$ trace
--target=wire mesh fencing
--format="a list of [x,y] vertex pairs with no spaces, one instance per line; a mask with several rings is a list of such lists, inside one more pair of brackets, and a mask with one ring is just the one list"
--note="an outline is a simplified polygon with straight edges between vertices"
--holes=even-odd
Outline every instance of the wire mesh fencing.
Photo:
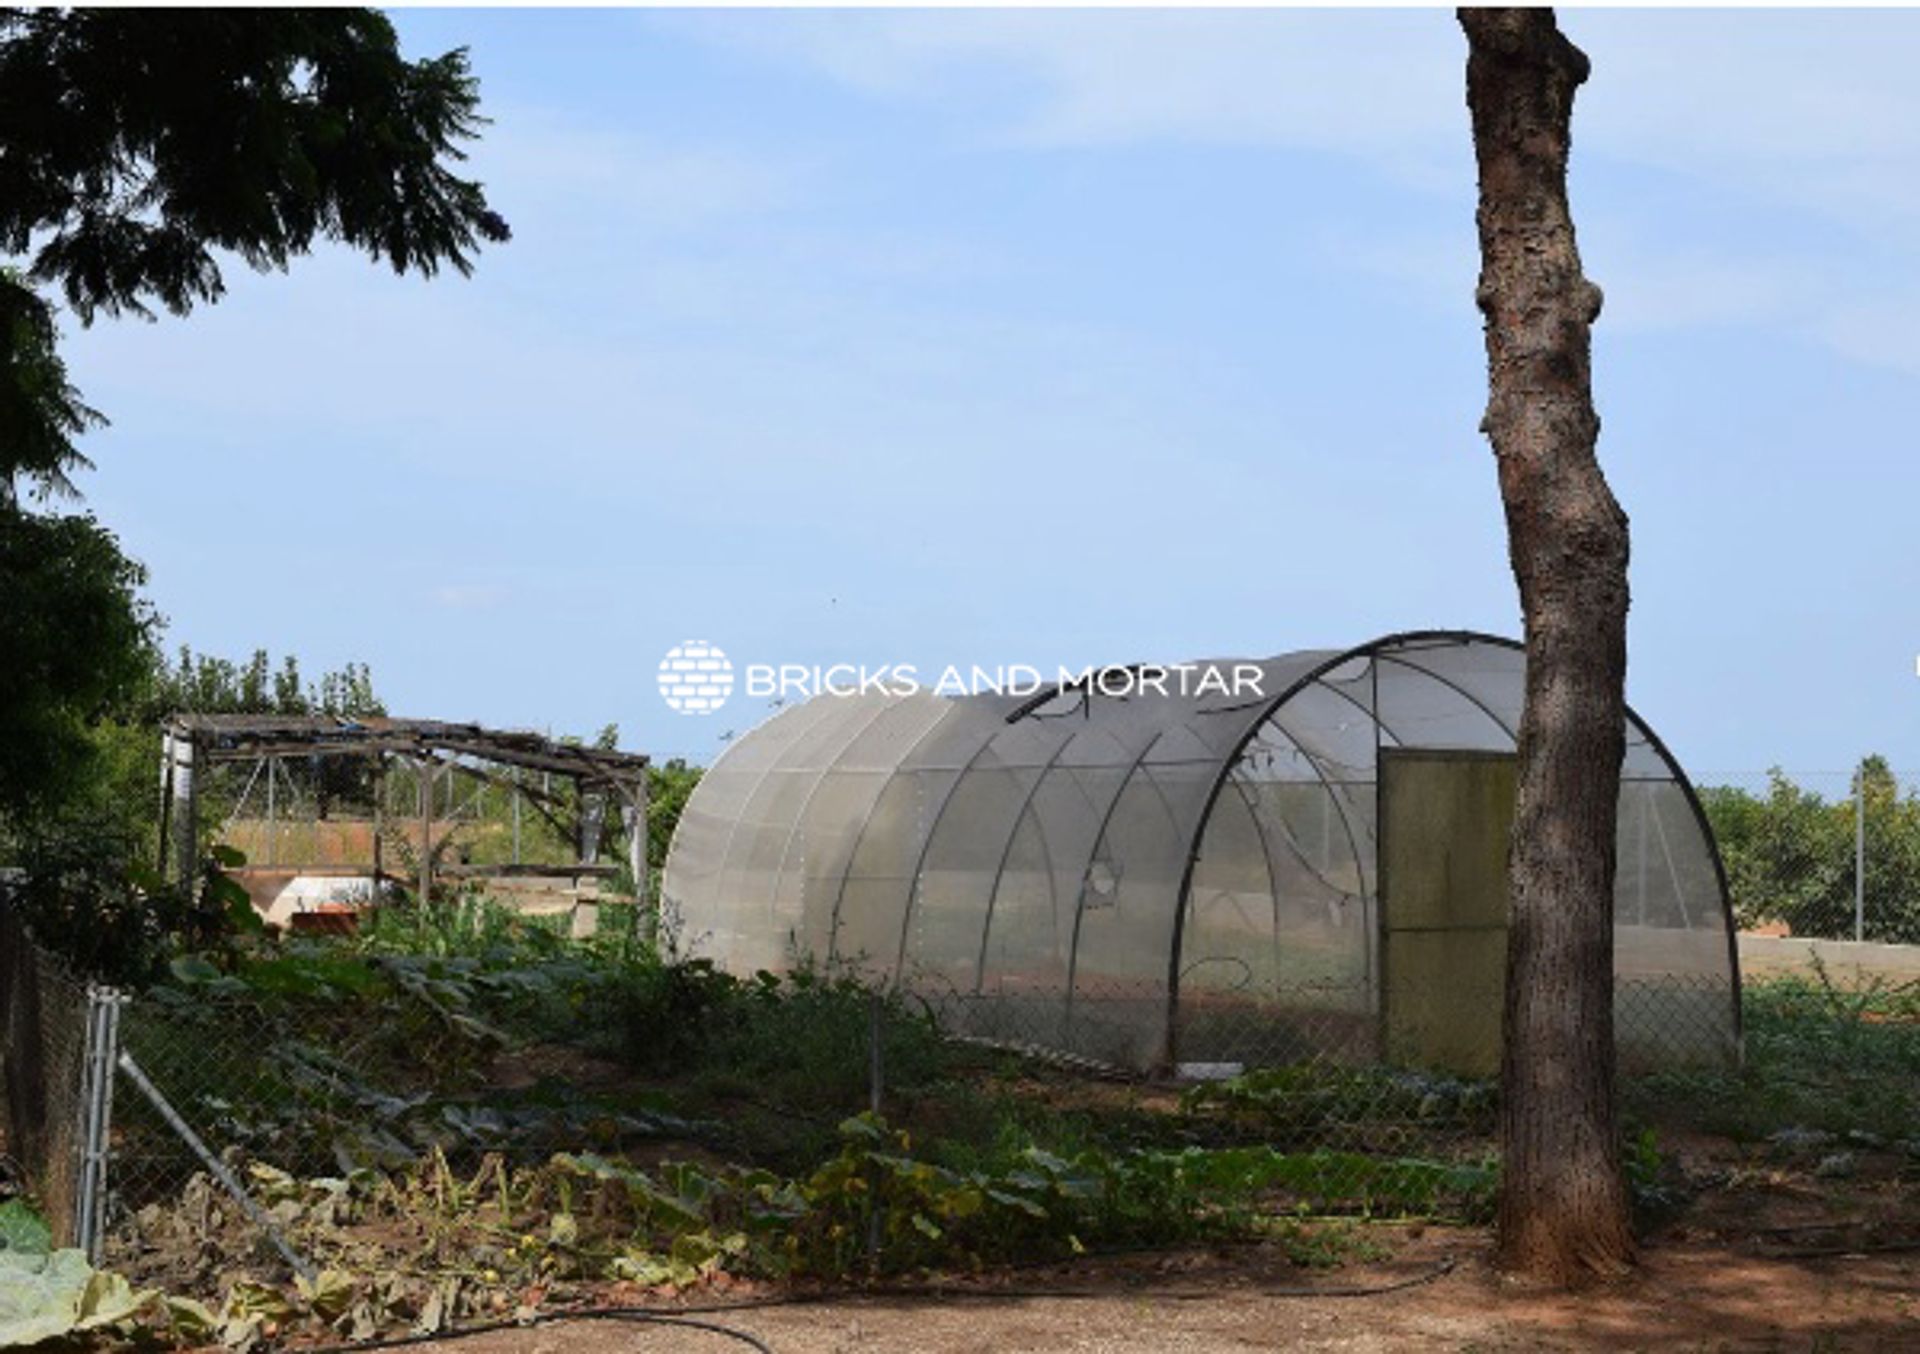
[[[556,1152],[619,1154],[689,1139],[725,1147],[729,1125],[692,1123],[665,1107],[657,1091],[666,1074],[625,1075],[604,1055],[615,1007],[568,995],[572,1021],[511,1019],[516,1001],[475,1013],[457,981],[413,976],[400,997],[227,994],[216,979],[190,997],[166,989],[128,1002],[120,1017],[120,1046],[166,1102],[123,1090],[114,1109],[109,1197],[115,1219],[135,1223],[144,1207],[174,1198],[207,1168],[200,1149],[178,1131],[177,1117],[218,1157],[306,1178],[403,1167],[430,1154],[542,1161]],[[1127,1082],[1165,1087],[1178,1097],[1190,1139],[1219,1146],[1256,1144],[1301,1157],[1295,1191],[1320,1203],[1377,1193],[1381,1171],[1433,1175],[1425,1187],[1468,1188],[1491,1152],[1499,995],[1433,991],[1382,1010],[1378,994],[1363,987],[1308,987],[1260,999],[1191,998],[1182,1003],[1166,1059],[1142,1064],[1142,1032],[1165,1029],[1165,987],[1108,983],[1095,990],[1031,988],[1013,993],[901,992],[885,997],[889,1014],[877,1046],[864,1018],[829,1004],[787,1013],[812,1025],[802,1056],[839,1063],[805,1079],[805,1093],[710,1070],[702,1075],[720,1094],[788,1119],[796,1132],[872,1108],[876,1084],[882,1113],[904,1112],[928,1078],[926,1051],[902,1021],[984,1054],[1011,1059],[1060,1088]],[[1615,1012],[1625,1066],[1665,1067],[1733,1058],[1732,995],[1723,984],[1674,981],[1620,985]],[[546,989],[526,970],[513,977],[519,989]]]
[[[303,1177],[403,1166],[434,1150],[453,1156],[486,1152],[537,1158],[559,1151],[606,1149],[653,1129],[650,1121],[584,1097],[561,1094],[524,1055],[527,1041],[467,1011],[459,982],[411,975],[400,993],[358,998],[350,989],[318,995],[229,993],[164,989],[131,1002],[122,1021],[121,1044],[181,1117],[215,1150]],[[167,1196],[202,1168],[196,1153],[167,1122],[165,1113],[146,1099],[132,1099],[115,1118],[113,1202],[123,1214]],[[564,1053],[555,1053],[552,1070],[565,1071]]]
[[[1165,984],[1105,981],[1092,988],[1037,985],[968,992],[933,989],[915,995],[944,1030],[972,1040],[1113,1078],[1149,1071],[1178,1079],[1218,1079],[1252,1068],[1318,1065],[1423,1068],[1469,1078],[1493,1077],[1498,1071],[1502,992],[1500,982],[1416,983],[1398,979],[1386,985],[1318,983],[1260,991],[1172,991]],[[1623,1068],[1727,1064],[1738,1059],[1738,996],[1729,980],[1708,974],[1617,978],[1613,1021]]]
[[[115,1259],[139,1254],[142,1236],[191,1198],[229,1208],[239,1191],[274,1192],[273,1182],[401,1171],[435,1161],[546,1163],[557,1153],[646,1161],[689,1151],[759,1164],[771,1136],[788,1171],[812,1169],[843,1119],[872,1109],[921,1138],[987,1113],[1072,1136],[1094,1122],[1109,1144],[1195,1159],[1181,1170],[1231,1171],[1259,1181],[1278,1207],[1480,1216],[1494,1188],[1501,992],[1497,983],[1307,983],[1266,991],[1156,982],[1044,983],[962,991],[923,979],[871,994],[851,978],[732,979],[696,964],[633,963],[565,940],[527,961],[374,954],[319,941],[244,966],[244,978],[193,959],[176,962],[173,981],[126,998],[78,983],[13,929],[0,931],[6,1148],[53,1217],[102,1220]],[[1724,978],[1619,978],[1613,1010],[1624,1092],[1656,1106],[1680,1074],[1692,1089],[1733,1087],[1741,1065],[1741,1001]],[[1821,977],[1800,977],[1806,996],[1785,1004],[1750,988],[1745,1006],[1793,1027],[1852,1009]],[[109,1104],[90,1069],[104,1057],[121,1072]]]
[[118,996],[71,973],[52,955],[35,945],[0,885],[0,1083],[0,1145],[12,1189],[32,1188],[56,1243],[93,1250],[101,1228],[112,1083],[110,1052]]

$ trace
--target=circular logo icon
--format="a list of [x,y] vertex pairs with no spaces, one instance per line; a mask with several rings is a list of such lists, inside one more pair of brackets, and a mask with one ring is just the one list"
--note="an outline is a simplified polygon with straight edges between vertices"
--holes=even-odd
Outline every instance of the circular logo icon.
[[688,640],[670,649],[659,666],[658,683],[662,696],[671,709],[683,714],[708,714],[720,708],[731,694],[735,677],[732,666],[721,648],[702,640]]

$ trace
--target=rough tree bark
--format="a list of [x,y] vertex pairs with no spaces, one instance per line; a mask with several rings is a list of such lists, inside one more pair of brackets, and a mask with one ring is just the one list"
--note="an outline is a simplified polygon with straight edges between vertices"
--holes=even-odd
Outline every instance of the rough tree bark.
[[1625,1271],[1635,1260],[1614,1104],[1613,907],[1618,792],[1624,748],[1628,526],[1595,457],[1599,423],[1591,395],[1590,326],[1600,313],[1601,293],[1582,273],[1565,187],[1572,106],[1590,62],[1558,29],[1551,9],[1461,9],[1458,17],[1468,39],[1467,95],[1479,174],[1478,229],[1483,260],[1476,299],[1484,317],[1490,392],[1483,428],[1493,446],[1524,618],[1527,668],[1513,840],[1501,1103],[1502,1180],[1496,1257],[1505,1268],[1561,1284]]

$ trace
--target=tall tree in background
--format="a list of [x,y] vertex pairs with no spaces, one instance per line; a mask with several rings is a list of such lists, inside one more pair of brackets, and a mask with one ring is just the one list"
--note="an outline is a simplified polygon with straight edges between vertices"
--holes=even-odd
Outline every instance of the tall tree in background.
[[479,131],[478,92],[462,51],[414,62],[401,57],[393,27],[375,10],[128,10],[0,9],[0,254],[16,266],[0,266],[0,599],[4,600],[7,675],[0,721],[18,754],[0,760],[0,823],[53,791],[41,768],[69,768],[103,697],[101,676],[144,671],[154,621],[137,597],[141,574],[89,518],[61,518],[30,511],[23,500],[72,495],[70,472],[87,464],[74,440],[101,418],[84,404],[58,357],[53,294],[85,324],[102,315],[184,313],[223,294],[222,254],[260,270],[281,269],[322,239],[357,247],[401,272],[469,271],[479,244],[509,237],[478,184],[457,175],[462,145]]
[[1619,783],[1624,750],[1628,526],[1595,457],[1599,423],[1591,392],[1590,327],[1601,309],[1601,291],[1583,276],[1568,202],[1566,178],[1574,97],[1590,66],[1546,9],[1461,9],[1458,17],[1468,39],[1467,95],[1479,176],[1478,226],[1482,263],[1476,299],[1484,317],[1491,393],[1482,429],[1492,441],[1524,618],[1527,670],[1513,839],[1501,1107],[1502,1176],[1496,1253],[1504,1267],[1560,1282],[1623,1271],[1635,1258],[1614,1102],[1613,911]]

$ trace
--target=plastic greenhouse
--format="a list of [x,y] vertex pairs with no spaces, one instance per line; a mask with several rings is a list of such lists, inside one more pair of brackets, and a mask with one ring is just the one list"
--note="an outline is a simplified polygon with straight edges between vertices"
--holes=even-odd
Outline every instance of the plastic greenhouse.
[[[1505,933],[1505,847],[1512,816],[1515,735],[1523,699],[1524,653],[1514,641],[1468,632],[1395,634],[1353,650],[1298,652],[1260,662],[1259,698],[1169,694],[1107,695],[1086,684],[1055,686],[1033,696],[824,695],[787,708],[727,748],[687,802],[667,863],[662,898],[686,948],[738,973],[810,965],[858,971],[918,995],[960,1032],[1051,1048],[1135,1069],[1327,1057],[1485,1073],[1497,1064]],[[1724,873],[1697,797],[1665,745],[1630,711],[1622,790],[1616,906],[1616,1038],[1628,1066],[1723,1060],[1738,1051],[1738,974]]]

